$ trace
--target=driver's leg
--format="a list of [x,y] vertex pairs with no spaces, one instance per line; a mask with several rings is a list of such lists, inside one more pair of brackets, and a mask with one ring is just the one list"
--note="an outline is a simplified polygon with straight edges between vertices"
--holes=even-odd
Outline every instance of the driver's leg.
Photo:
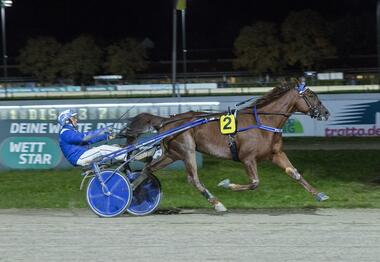
[[[101,146],[95,147],[88,150],[83,153],[80,157],[77,162],[77,165],[81,166],[85,166],[88,165],[95,159],[102,156],[105,156],[114,152],[121,149],[122,148],[118,146],[102,145]],[[126,157],[126,153],[123,153],[123,154],[116,156],[115,159],[121,161],[125,159]]]

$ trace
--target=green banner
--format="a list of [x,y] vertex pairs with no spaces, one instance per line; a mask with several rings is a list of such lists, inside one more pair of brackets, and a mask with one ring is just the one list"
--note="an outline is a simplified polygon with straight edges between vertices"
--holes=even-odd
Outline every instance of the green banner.
[[285,124],[283,128],[283,132],[287,134],[302,134],[304,133],[304,129],[301,122],[300,121],[296,119],[290,118]]
[[0,160],[1,164],[8,168],[17,169],[49,169],[53,168],[57,166],[61,160],[61,154],[60,149],[58,145],[53,139],[46,137],[9,137],[3,141],[0,146],[0,153],[1,157]]

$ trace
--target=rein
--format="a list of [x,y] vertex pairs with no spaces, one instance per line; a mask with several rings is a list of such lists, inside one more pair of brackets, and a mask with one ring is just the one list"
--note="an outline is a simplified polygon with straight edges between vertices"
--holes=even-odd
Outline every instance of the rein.
[[[236,131],[239,132],[243,132],[252,129],[256,128],[264,130],[271,132],[277,133],[281,133],[284,131],[281,129],[265,125],[262,124],[258,115],[260,114],[257,111],[257,109],[255,105],[253,108],[253,112],[252,112],[255,118],[257,124],[256,125],[252,125],[242,128],[240,128]],[[282,114],[280,115],[286,115],[284,114],[280,113]]]

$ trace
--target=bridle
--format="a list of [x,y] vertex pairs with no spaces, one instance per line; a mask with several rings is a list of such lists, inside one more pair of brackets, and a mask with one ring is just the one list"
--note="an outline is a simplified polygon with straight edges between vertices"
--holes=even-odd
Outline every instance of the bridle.
[[308,113],[311,118],[320,118],[321,116],[320,108],[318,106],[312,105],[307,95],[305,95],[306,93],[311,92],[309,88],[303,83],[299,83],[296,88],[296,91],[297,89],[299,95],[302,97],[309,108],[309,109]]

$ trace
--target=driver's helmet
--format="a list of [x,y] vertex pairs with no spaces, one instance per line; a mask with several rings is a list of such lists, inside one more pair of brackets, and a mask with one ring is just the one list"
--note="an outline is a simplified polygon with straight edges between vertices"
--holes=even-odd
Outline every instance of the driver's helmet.
[[76,116],[77,116],[77,112],[76,112],[71,109],[67,109],[59,114],[58,119],[57,119],[59,124],[62,126],[64,126],[66,124],[71,124],[70,118]]

